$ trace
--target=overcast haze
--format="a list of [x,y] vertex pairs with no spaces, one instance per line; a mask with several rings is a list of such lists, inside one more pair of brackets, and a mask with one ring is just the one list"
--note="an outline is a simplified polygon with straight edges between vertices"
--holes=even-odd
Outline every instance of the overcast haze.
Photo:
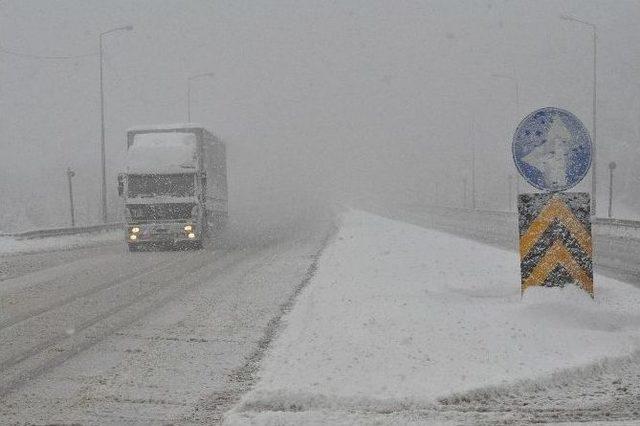
[[[606,214],[608,161],[616,160],[620,216],[640,216],[638,159],[640,138],[640,1],[595,2],[449,1],[411,2],[366,0],[337,2],[297,1],[0,1],[0,195],[0,230],[68,224],[65,168],[73,167],[79,223],[100,222],[98,33],[131,23],[133,31],[105,35],[105,100],[110,220],[118,220],[121,210],[115,183],[125,149],[125,129],[135,125],[186,122],[187,77],[208,71],[216,75],[192,82],[192,120],[211,129],[228,144],[231,217],[260,209],[268,200],[271,212],[334,202],[356,203],[362,197],[391,200],[424,200],[437,204],[462,206],[465,179],[470,193],[472,140],[476,143],[478,207],[497,210],[509,210],[508,177],[517,174],[510,156],[511,135],[522,117],[538,107],[557,106],[573,111],[591,131],[592,53],[590,28],[558,18],[564,13],[598,25],[598,215]],[[519,104],[516,109],[514,81],[497,75],[514,77],[519,83]],[[49,59],[23,56],[78,56],[71,59]],[[590,190],[588,177],[576,190]],[[520,181],[520,191],[532,189]]]

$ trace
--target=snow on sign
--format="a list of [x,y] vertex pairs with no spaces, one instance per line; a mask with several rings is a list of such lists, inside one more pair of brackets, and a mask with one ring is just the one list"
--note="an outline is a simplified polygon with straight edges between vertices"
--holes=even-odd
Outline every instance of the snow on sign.
[[517,128],[513,138],[512,151],[515,164],[520,174],[533,186],[541,190],[554,192],[567,190],[580,182],[585,176],[590,166],[592,149],[591,140],[588,132],[579,119],[569,112],[558,108],[546,107],[533,112],[523,119]]
[[517,128],[512,143],[513,158],[518,171],[532,185],[546,193],[520,194],[518,198],[521,274],[521,292],[532,286],[562,287],[573,282],[593,297],[592,245],[589,194],[561,192],[576,185],[584,178],[591,164],[592,145],[588,132],[582,123],[570,112],[556,108],[541,108],[528,115]]

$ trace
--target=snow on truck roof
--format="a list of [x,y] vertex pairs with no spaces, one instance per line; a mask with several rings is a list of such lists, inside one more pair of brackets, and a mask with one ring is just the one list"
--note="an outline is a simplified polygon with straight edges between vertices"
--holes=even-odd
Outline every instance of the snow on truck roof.
[[182,173],[196,170],[196,135],[190,132],[171,132],[169,133],[143,133],[135,135],[132,143],[127,152],[126,161],[126,172],[131,173]]
[[139,131],[167,130],[193,129],[205,129],[205,127],[199,124],[195,123],[178,123],[176,124],[170,124],[150,125],[136,126],[128,128],[126,132]]

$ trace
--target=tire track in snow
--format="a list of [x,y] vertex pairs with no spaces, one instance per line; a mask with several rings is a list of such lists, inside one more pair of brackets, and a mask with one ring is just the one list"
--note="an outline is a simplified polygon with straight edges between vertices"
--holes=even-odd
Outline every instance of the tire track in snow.
[[[180,259],[168,264],[163,260],[150,265],[153,269],[150,271],[137,271],[112,280],[72,295],[50,304],[12,317],[0,322],[0,331],[8,327],[10,327],[53,310],[58,309],[66,305],[95,294],[101,291],[106,290],[136,279],[159,272],[155,268],[160,265],[166,265],[162,270],[170,269],[184,260]],[[56,281],[58,277],[42,283],[44,286]]]
[[229,373],[224,391],[214,394],[203,400],[195,407],[190,415],[177,422],[207,424],[220,423],[225,412],[238,402],[243,394],[250,390],[255,382],[260,363],[267,349],[277,335],[281,321],[284,315],[291,310],[298,296],[310,282],[314,276],[318,267],[318,263],[324,250],[335,236],[339,227],[334,224],[321,241],[303,278],[284,303],[280,306],[276,315],[270,319],[265,328],[264,334],[258,342],[256,347],[248,357],[243,365]]
[[[201,256],[195,265],[181,259],[171,264],[171,266],[182,263],[183,267],[176,270],[168,278],[165,274],[170,267],[154,270],[144,274],[148,277],[160,276],[162,284],[158,285],[156,280],[152,280],[145,291],[132,295],[125,293],[119,296],[116,305],[105,312],[89,318],[76,326],[72,334],[60,333],[0,363],[0,396],[4,396],[28,381],[33,379],[81,352],[90,348],[115,332],[127,326],[171,300],[181,293],[200,284],[202,280],[193,278],[200,274],[202,268],[211,262],[210,254],[218,254],[218,252],[201,252]],[[227,252],[212,271],[219,272],[243,261],[251,253],[239,252]],[[132,283],[139,277],[134,277],[127,280],[121,281],[120,285]]]

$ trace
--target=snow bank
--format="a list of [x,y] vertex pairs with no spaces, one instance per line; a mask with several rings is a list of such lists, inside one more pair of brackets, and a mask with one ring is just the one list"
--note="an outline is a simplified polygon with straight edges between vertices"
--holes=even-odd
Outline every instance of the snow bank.
[[62,250],[66,249],[114,242],[123,240],[123,231],[107,231],[109,232],[89,233],[33,239],[17,240],[11,237],[0,236],[0,255],[35,252],[53,250]]
[[126,173],[183,173],[190,170],[195,171],[196,136],[194,133],[178,132],[162,133],[144,133],[135,135],[133,143],[128,149],[126,159]]
[[596,301],[577,289],[533,289],[520,298],[519,260],[516,253],[481,244],[477,242],[360,212],[350,212],[344,216],[342,229],[322,257],[315,277],[284,320],[284,329],[265,357],[256,386],[226,419],[230,424],[250,419],[271,422],[286,412],[358,411],[373,414],[428,408],[440,397],[482,387],[547,376],[561,369],[586,365],[605,358],[626,355],[640,347],[640,289],[602,276],[596,276]]

